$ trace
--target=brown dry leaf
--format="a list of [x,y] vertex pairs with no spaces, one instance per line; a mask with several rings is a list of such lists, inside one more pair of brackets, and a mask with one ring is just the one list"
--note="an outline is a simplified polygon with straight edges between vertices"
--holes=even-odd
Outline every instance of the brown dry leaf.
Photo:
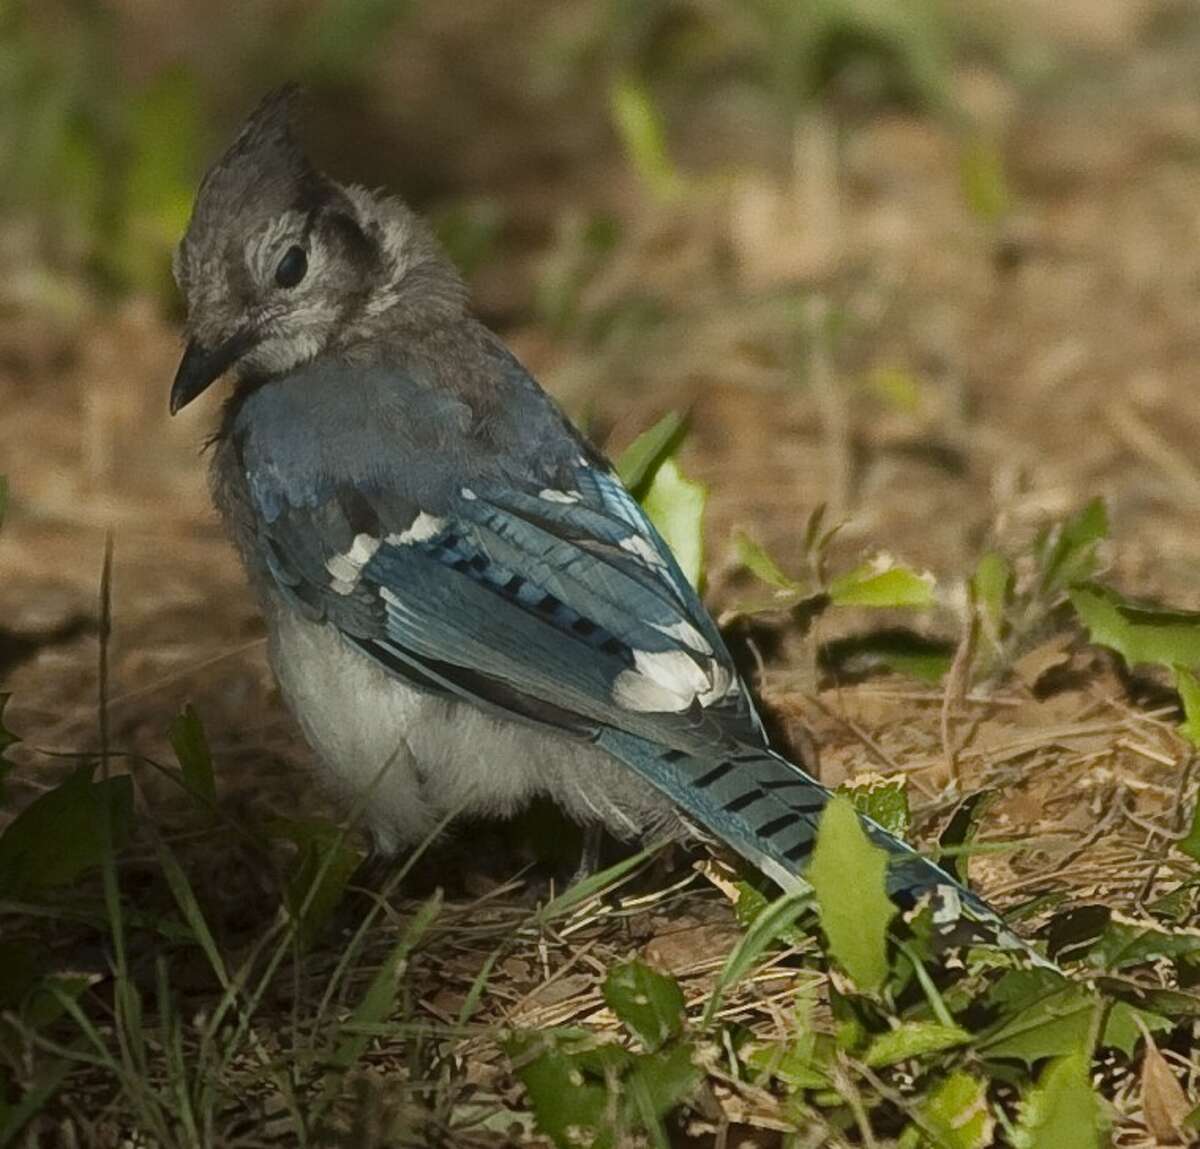
[[1188,1143],[1190,1136],[1184,1129],[1184,1122],[1193,1107],[1165,1059],[1158,1050],[1147,1031],[1143,1028],[1146,1046],[1141,1073],[1141,1080],[1143,1111],[1147,1129],[1160,1145],[1180,1145]]
[[643,951],[645,958],[656,967],[671,974],[678,974],[729,953],[740,937],[740,932],[733,924],[711,923],[661,934],[646,944]]
[[1012,666],[1013,672],[1026,688],[1032,692],[1045,674],[1069,661],[1071,656],[1070,647],[1074,639],[1073,635],[1066,634],[1057,636],[1035,648],[1016,660]]

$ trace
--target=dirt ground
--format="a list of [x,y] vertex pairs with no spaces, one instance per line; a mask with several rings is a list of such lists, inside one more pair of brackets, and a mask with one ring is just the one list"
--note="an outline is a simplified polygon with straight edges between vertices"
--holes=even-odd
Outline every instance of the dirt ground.
[[[504,260],[477,273],[479,304],[550,390],[615,453],[668,408],[691,412],[681,466],[710,487],[708,603],[719,613],[745,599],[751,585],[734,560],[733,531],[746,529],[788,569],[799,569],[802,525],[817,503],[831,503],[849,520],[834,549],[837,563],[886,550],[938,576],[939,604],[917,627],[956,640],[961,626],[964,579],[990,541],[1019,545],[1043,525],[1103,495],[1111,512],[1110,580],[1129,593],[1200,609],[1196,369],[1200,299],[1200,22],[1187,4],[1097,0],[1065,6],[1022,0],[1023,36],[1061,61],[1054,81],[1028,86],[980,62],[959,66],[954,91],[1003,154],[1013,205],[999,222],[982,221],[963,200],[958,132],[929,115],[898,111],[819,118],[799,141],[800,173],[790,169],[787,142],[717,189],[699,192],[683,206],[655,204],[628,169],[595,101],[572,115],[510,94],[507,133],[465,157],[504,83],[492,69],[430,125],[419,146],[438,155],[413,187],[428,206],[450,189],[488,192],[505,205]],[[309,755],[265,668],[260,616],[208,505],[200,447],[220,397],[214,393],[172,421],[165,401],[180,349],[178,329],[150,300],[86,306],[71,320],[25,309],[0,309],[0,464],[11,490],[0,550],[0,684],[14,695],[5,720],[27,740],[9,784],[20,802],[62,769],[45,751],[79,752],[97,746],[97,594],[106,533],[114,542],[110,703],[113,743],[164,760],[166,724],[185,702],[195,703],[213,742],[223,803],[257,811],[331,810],[306,771]],[[1194,793],[1173,713],[1132,697],[1127,683],[1101,655],[1067,651],[1071,670],[1053,690],[1032,690],[1033,670],[973,694],[949,719],[964,790],[997,790],[988,836],[1028,838],[1028,848],[972,865],[973,882],[999,905],[1051,887],[1134,911],[1153,887]],[[820,744],[823,777],[832,782],[866,771],[908,773],[921,836],[935,832],[950,809],[941,692],[897,676],[813,681],[810,639],[786,630],[768,650],[756,686],[788,738],[807,724]],[[665,321],[601,343],[535,319],[536,280],[560,250],[563,219],[600,208],[617,213],[622,240],[582,300],[594,314],[633,296],[654,298]],[[702,911],[666,913],[638,944],[729,922],[719,893],[709,890]],[[691,174],[730,142],[684,120],[670,137],[679,164]],[[555,1021],[589,1016],[598,1003],[570,980],[542,1004]],[[416,31],[448,56],[481,25],[447,15]],[[875,384],[890,373],[916,382],[908,401],[889,401]],[[836,339],[812,338],[823,308],[840,316]],[[419,118],[410,103],[390,121],[411,141]],[[878,620],[851,615],[816,637],[860,630]],[[523,129],[539,140],[533,171],[514,142]],[[357,177],[353,156],[337,154],[338,176]],[[810,296],[799,310],[782,300],[784,287]],[[543,974],[531,966],[513,982],[536,986]],[[452,80],[425,70],[430,93]]]

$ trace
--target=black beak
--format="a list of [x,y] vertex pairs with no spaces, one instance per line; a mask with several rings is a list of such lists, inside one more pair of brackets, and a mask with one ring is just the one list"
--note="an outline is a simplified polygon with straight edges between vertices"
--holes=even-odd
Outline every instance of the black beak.
[[188,343],[175,377],[170,396],[170,411],[173,416],[202,393],[241,358],[257,341],[252,331],[244,328],[213,349],[205,348],[193,339]]

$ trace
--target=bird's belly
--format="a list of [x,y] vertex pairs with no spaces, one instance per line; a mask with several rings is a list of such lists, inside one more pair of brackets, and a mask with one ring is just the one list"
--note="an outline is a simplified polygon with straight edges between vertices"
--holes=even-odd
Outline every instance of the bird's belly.
[[330,625],[308,622],[285,608],[273,611],[269,619],[271,660],[285,698],[334,787],[373,834],[377,848],[388,853],[425,840],[445,818],[461,814],[507,816],[538,794],[548,795],[578,822],[604,824],[621,838],[634,838],[671,820],[671,802],[596,745],[515,720],[508,722],[466,702],[425,692],[391,676],[349,645]]

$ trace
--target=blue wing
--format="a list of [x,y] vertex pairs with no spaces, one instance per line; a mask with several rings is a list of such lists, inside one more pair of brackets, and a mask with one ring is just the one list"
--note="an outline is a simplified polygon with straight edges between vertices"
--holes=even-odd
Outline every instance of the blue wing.
[[277,586],[301,611],[333,622],[359,649],[392,671],[519,715],[582,731],[609,726],[684,749],[763,741],[761,725],[719,633],[658,534],[612,473],[580,454],[573,464],[555,469],[553,486],[485,475],[442,496],[431,511],[395,492],[333,486],[322,498],[291,502],[260,475],[249,487],[258,507],[263,554]]

